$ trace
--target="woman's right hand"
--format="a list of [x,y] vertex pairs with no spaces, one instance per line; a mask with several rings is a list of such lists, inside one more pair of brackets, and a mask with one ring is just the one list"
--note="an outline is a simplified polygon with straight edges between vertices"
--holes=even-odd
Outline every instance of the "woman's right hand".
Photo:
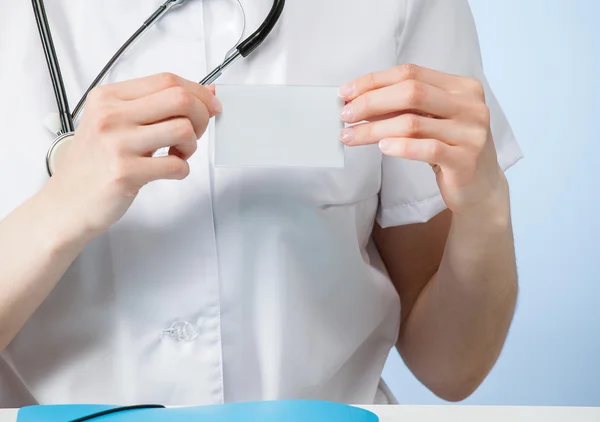
[[[58,162],[53,175],[44,190],[49,190],[47,198],[51,198],[55,209],[68,219],[71,234],[78,237],[90,238],[103,232],[120,219],[131,205],[141,188],[149,182],[161,179],[184,179],[189,173],[188,160],[197,149],[197,141],[205,132],[210,118],[221,112],[221,105],[209,88],[171,74],[160,74],[144,78],[104,86],[94,89],[88,97],[86,107],[73,139]],[[162,157],[152,157],[153,153],[162,147],[170,147],[170,155]]]

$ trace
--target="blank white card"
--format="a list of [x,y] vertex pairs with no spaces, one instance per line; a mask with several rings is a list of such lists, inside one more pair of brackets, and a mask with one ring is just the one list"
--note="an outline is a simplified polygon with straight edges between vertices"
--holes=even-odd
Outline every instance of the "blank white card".
[[345,127],[340,115],[345,102],[338,96],[336,87],[226,85],[216,85],[216,95],[223,104],[223,112],[216,117],[214,144],[214,166],[312,167],[340,168],[344,166],[344,146],[340,139],[340,131]]

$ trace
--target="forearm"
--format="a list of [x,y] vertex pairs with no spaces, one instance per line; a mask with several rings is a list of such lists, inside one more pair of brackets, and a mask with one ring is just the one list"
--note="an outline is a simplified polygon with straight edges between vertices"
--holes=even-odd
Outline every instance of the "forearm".
[[495,363],[503,346],[513,315],[517,294],[517,279],[513,239],[508,200],[508,188],[506,183],[499,193],[499,199],[492,201],[489,208],[477,211],[478,215],[462,216],[453,216],[450,232],[439,270],[422,291],[405,323],[398,345],[403,357],[418,378],[435,392],[449,400],[459,400],[470,394],[483,380]]
[[0,351],[5,348],[49,294],[84,246],[85,240],[75,232],[67,214],[59,208],[58,201],[53,201],[50,192],[42,190],[0,222]]

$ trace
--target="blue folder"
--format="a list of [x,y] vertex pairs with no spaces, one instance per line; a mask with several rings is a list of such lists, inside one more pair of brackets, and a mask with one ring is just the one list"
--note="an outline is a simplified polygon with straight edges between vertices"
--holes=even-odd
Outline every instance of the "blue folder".
[[[106,415],[93,420],[93,422],[247,422],[379,422],[378,417],[371,412],[358,408],[341,404],[319,401],[270,401],[178,408],[162,408],[130,410]],[[96,405],[50,405],[24,407],[19,411],[17,422],[68,422],[92,414],[116,408],[118,406]]]

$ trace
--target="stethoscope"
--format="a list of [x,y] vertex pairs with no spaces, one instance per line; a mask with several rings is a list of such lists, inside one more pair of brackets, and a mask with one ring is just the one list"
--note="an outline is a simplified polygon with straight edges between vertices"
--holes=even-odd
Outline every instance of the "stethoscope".
[[[59,150],[74,138],[75,122],[83,109],[89,92],[101,83],[119,59],[129,48],[135,42],[171,9],[175,6],[183,5],[187,0],[168,0],[157,9],[123,45],[109,61],[89,87],[77,105],[72,114],[68,103],[65,86],[48,21],[43,0],[32,0],[33,7],[42,44],[55,95],[60,123],[60,128],[54,141],[48,150],[46,158],[46,165],[49,176],[53,175]],[[208,85],[214,82],[222,73],[226,69],[240,57],[246,58],[259,47],[268,36],[278,21],[284,9],[285,0],[274,0],[272,8],[264,21],[257,30],[244,40],[238,43],[227,54],[223,62],[198,83]]]

